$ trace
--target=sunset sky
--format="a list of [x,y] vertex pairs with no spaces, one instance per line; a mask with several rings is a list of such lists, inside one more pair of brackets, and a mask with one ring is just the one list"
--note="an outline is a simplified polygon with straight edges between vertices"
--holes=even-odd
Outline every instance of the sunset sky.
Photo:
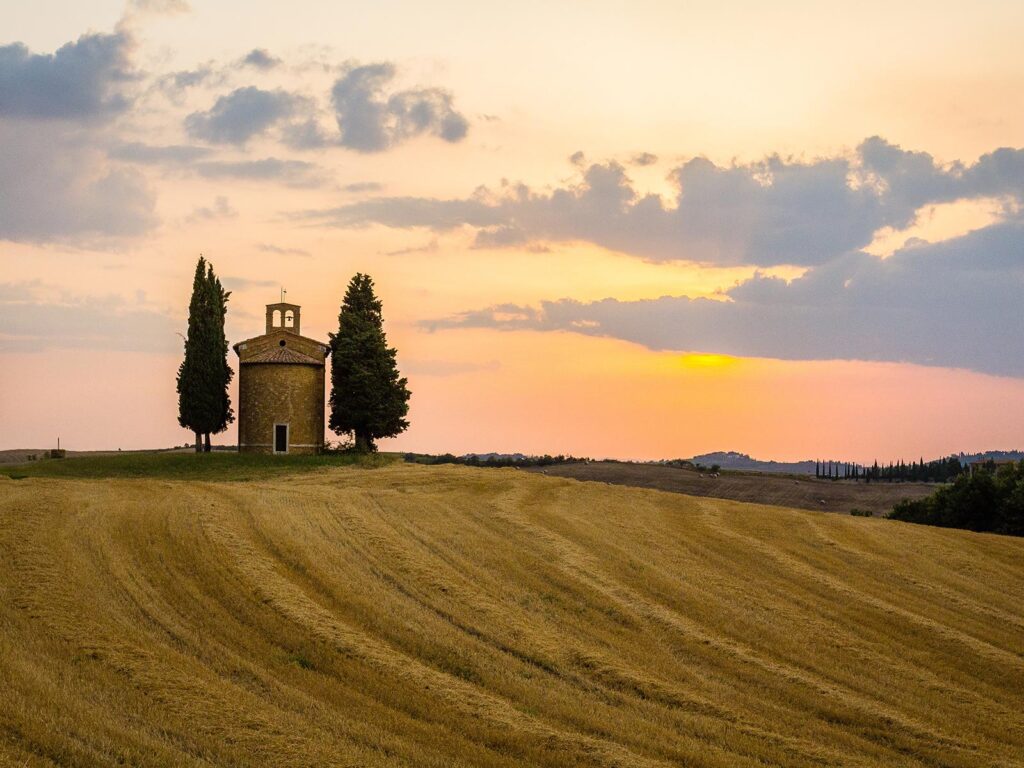
[[[195,261],[205,253],[231,292],[227,331],[231,343],[263,332],[264,306],[281,295],[302,306],[303,334],[327,340],[348,280],[358,270],[372,275],[384,304],[386,328],[412,392],[409,432],[380,446],[386,450],[556,453],[649,460],[731,449],[781,461],[822,457],[872,461],[1024,446],[1024,2],[962,2],[605,2],[601,0],[503,3],[293,0],[287,4],[192,0],[38,1],[0,9],[0,448],[63,446],[74,450],[182,445],[192,434],[177,425],[175,385]],[[234,428],[214,441],[234,442]]]

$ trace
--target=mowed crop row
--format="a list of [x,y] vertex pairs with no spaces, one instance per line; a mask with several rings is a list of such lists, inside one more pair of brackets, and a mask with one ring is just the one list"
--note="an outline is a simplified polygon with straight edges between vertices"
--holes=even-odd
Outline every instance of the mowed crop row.
[[339,469],[250,483],[0,479],[0,761],[23,765],[672,766],[1012,766],[1024,763],[1024,544],[1023,540],[586,483],[507,470],[402,465],[378,469]]

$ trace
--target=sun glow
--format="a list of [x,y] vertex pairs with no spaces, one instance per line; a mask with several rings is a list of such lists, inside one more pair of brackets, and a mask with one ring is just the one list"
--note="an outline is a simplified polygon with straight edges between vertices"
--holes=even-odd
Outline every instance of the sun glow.
[[733,357],[728,355],[717,354],[694,353],[683,355],[680,359],[682,366],[687,369],[691,369],[709,371],[729,369],[735,368],[741,362],[740,358]]

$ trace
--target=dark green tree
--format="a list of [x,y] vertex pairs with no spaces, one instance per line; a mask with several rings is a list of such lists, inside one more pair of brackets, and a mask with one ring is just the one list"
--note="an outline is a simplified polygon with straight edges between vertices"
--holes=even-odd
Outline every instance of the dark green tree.
[[211,429],[205,431],[205,449],[208,453],[211,449],[210,440],[211,433],[218,434],[223,432],[234,419],[228,388],[233,377],[233,371],[228,361],[229,347],[225,332],[225,323],[230,292],[225,291],[221,282],[214,272],[212,265],[208,264],[207,275],[207,287],[211,295],[212,319],[214,335],[213,345],[216,353],[215,371],[217,388],[217,416]]
[[195,273],[189,311],[188,329],[184,347],[184,358],[179,368],[177,380],[177,390],[179,398],[179,424],[193,431],[197,453],[204,448],[202,438],[205,434],[205,450],[210,451],[210,434],[222,432],[234,420],[227,388],[234,373],[227,362],[227,342],[224,331],[227,301],[230,294],[224,290],[210,265],[200,256]]
[[375,441],[380,438],[394,436],[408,428],[407,414],[410,395],[406,378],[400,377],[396,362],[396,349],[388,347],[382,323],[382,302],[375,296],[373,281],[368,275],[357,273],[349,283],[340,312],[338,333],[331,335],[332,364],[329,427],[336,434],[353,434],[357,452],[376,451]]

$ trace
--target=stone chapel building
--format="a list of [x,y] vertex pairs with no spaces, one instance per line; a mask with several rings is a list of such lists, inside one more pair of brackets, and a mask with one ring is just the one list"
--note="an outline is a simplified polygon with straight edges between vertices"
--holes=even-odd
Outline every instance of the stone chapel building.
[[237,343],[233,347],[239,359],[238,428],[239,452],[284,454],[291,453],[319,453],[323,447],[325,423],[325,360],[330,351],[327,344],[300,335],[300,306],[282,302],[266,305],[266,334]]

